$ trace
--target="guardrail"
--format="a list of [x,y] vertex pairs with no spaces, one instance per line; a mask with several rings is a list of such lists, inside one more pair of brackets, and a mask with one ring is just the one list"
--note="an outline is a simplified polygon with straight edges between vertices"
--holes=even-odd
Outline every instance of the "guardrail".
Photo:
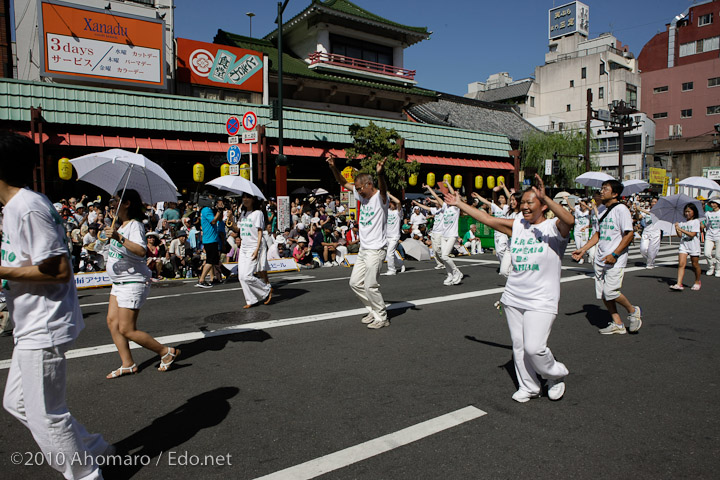
[[314,52],[308,56],[311,65],[320,64],[326,64],[350,68],[372,73],[377,73],[390,76],[402,78],[414,81],[416,70],[412,70],[350,57],[341,55],[322,52]]

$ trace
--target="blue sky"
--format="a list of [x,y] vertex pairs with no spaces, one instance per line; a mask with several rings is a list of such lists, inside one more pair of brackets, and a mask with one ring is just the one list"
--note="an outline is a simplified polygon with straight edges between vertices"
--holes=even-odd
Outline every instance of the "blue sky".
[[[459,95],[466,93],[469,82],[486,80],[491,73],[508,72],[515,79],[533,76],[535,66],[543,64],[548,42],[548,9],[568,3],[560,0],[516,0],[493,1],[481,0],[352,0],[355,4],[371,12],[402,24],[427,27],[433,33],[430,39],[414,45],[405,50],[405,68],[418,70],[416,79],[421,87]],[[244,13],[251,12],[257,14],[252,20],[252,36],[262,37],[274,29],[278,2],[273,0],[176,0],[176,36],[211,42],[218,29],[248,36],[250,20]],[[590,10],[590,38],[604,32],[611,32],[637,56],[645,44],[657,33],[665,30],[665,25],[695,2],[686,0],[587,0]],[[311,0],[289,0],[283,20],[291,18],[309,5]]]

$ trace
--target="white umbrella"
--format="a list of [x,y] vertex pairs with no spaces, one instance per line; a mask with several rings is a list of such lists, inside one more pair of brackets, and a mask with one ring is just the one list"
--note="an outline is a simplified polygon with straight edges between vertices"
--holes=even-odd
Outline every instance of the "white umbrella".
[[677,185],[705,190],[720,191],[720,185],[715,181],[705,177],[693,176],[684,179],[678,182]]
[[615,178],[605,173],[599,172],[587,172],[575,178],[575,182],[585,186],[596,188],[600,188],[605,181],[612,180]]
[[660,197],[655,206],[651,209],[651,213],[655,215],[659,220],[668,222],[672,224],[686,221],[683,211],[687,204],[692,203],[697,207],[700,218],[704,217],[703,209],[700,201],[683,194],[677,194],[672,196]]
[[86,155],[70,160],[78,175],[78,179],[92,184],[113,195],[122,190],[131,189],[136,190],[144,203],[152,204],[165,201],[176,201],[178,197],[177,188],[167,173],[157,164],[140,154],[130,152],[120,149],[112,149],[105,151]]
[[430,260],[431,256],[429,248],[420,241],[410,238],[403,241],[402,244],[404,250],[407,255],[419,261],[426,260]]
[[622,192],[621,196],[629,196],[643,191],[650,187],[650,184],[642,180],[632,179],[634,180],[626,180],[622,182],[624,188]]
[[329,194],[330,193],[326,190],[322,188],[317,188],[312,191],[313,195],[317,196]]
[[262,200],[266,200],[263,194],[257,186],[252,182],[240,176],[226,175],[214,179],[207,183],[207,185],[215,187],[219,189],[228,191],[233,193],[240,194],[246,193],[259,198]]

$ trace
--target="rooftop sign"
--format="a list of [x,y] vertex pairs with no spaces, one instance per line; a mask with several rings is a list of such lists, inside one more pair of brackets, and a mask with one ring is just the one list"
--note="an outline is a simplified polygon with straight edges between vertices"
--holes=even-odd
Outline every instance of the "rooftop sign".
[[575,1],[549,10],[549,40],[577,32],[587,37],[589,34],[589,7],[583,3]]

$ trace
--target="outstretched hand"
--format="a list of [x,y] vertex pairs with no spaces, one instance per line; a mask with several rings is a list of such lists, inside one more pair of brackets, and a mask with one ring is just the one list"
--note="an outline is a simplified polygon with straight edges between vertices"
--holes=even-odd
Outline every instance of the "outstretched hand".
[[336,156],[334,154],[330,153],[326,158],[326,161],[331,168],[334,167],[335,167],[335,160]]
[[538,200],[545,203],[546,199],[545,190],[545,186],[543,181],[539,174],[535,173],[535,178],[538,185],[532,187],[535,194]]
[[376,171],[378,175],[382,174],[383,172],[384,165],[387,160],[387,157],[382,158],[384,159],[379,160],[376,166]]
[[458,192],[456,191],[452,191],[444,195],[444,199],[445,203],[451,206],[458,206],[461,202],[460,196]]

